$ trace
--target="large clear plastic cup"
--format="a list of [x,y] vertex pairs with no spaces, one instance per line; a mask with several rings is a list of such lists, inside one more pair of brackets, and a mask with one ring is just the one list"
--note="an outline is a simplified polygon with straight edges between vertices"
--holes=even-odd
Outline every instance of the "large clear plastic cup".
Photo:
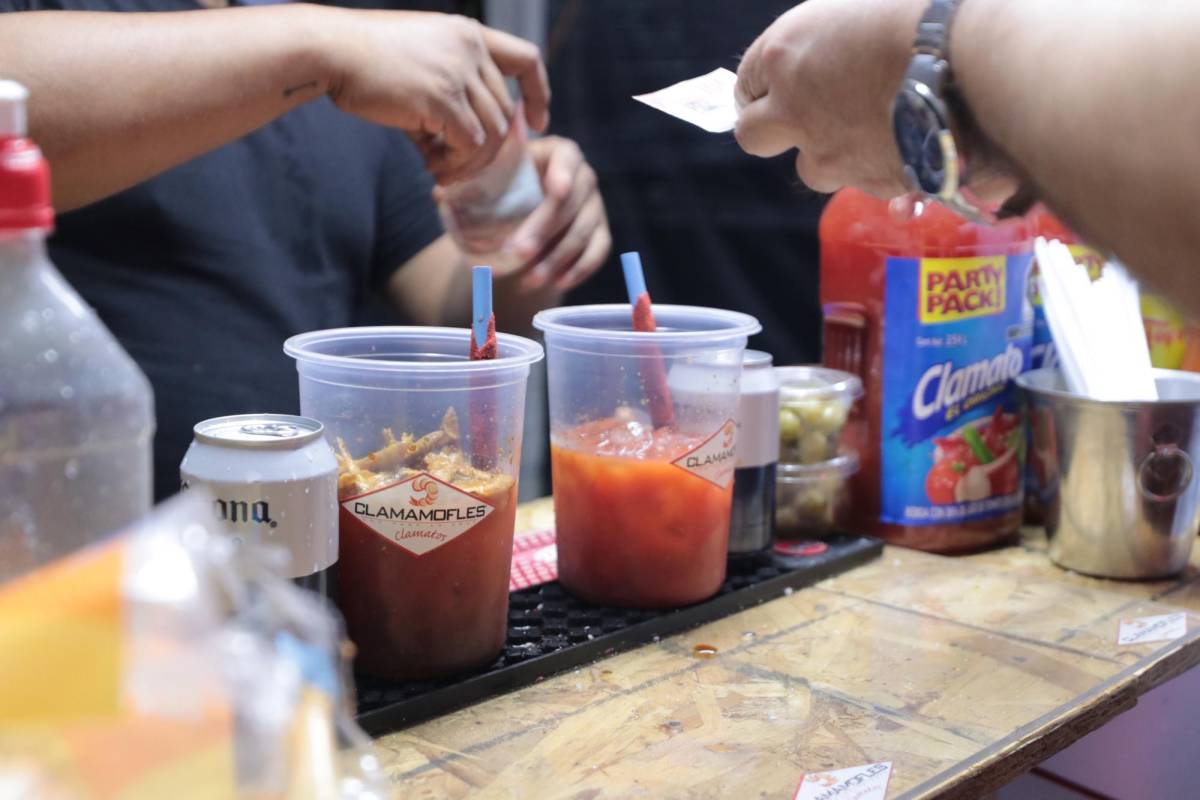
[[655,305],[656,332],[632,332],[630,305],[597,305],[551,309],[537,314],[533,324],[545,333],[548,358],[552,467],[560,580],[573,593],[593,603],[638,607],[671,607],[697,602],[715,593],[724,581],[736,450],[736,417],[743,352],[749,335],[761,330],[756,319],[741,313],[697,307]]
[[506,635],[508,593],[527,377],[531,366],[543,356],[541,345],[517,336],[498,334],[498,359],[468,361],[470,330],[445,328],[377,327],[324,330],[291,337],[283,349],[297,360],[302,414],[321,420],[339,459],[339,520],[338,603],[358,652],[357,668],[367,673],[394,678],[434,677],[485,666],[501,651]]

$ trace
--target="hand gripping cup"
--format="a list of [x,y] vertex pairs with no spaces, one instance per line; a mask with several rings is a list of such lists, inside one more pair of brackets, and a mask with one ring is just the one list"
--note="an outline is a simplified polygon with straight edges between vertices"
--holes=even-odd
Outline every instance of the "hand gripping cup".
[[[533,322],[546,336],[550,400],[552,472],[557,527],[558,564],[560,581],[578,597],[600,604],[639,607],[670,607],[698,602],[715,593],[724,581],[736,450],[736,417],[743,352],[749,335],[761,330],[757,320],[744,314],[707,308],[655,305],[657,332],[632,331],[629,304],[556,308],[538,313]],[[650,409],[668,393],[674,410],[669,424],[654,428]],[[646,377],[665,372],[667,393]],[[643,368],[653,360],[660,360],[663,370]]]
[[291,337],[283,347],[297,362],[302,413],[322,421],[337,455],[339,519],[338,603],[358,651],[357,668],[371,674],[402,679],[441,676],[485,666],[501,651],[506,634],[508,592],[526,384],[531,364],[542,358],[542,347],[527,339],[498,333],[498,359],[469,361],[469,329],[380,327],[324,330]]

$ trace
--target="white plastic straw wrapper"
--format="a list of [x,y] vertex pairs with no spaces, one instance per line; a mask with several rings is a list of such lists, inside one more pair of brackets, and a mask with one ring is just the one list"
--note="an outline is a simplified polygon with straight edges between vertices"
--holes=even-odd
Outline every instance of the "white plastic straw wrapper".
[[633,99],[695,125],[711,133],[719,133],[733,130],[737,120],[737,110],[734,95],[737,75],[726,68],[719,68],[707,74],[683,81],[651,93],[633,96]]
[[1067,247],[1057,240],[1049,242],[1039,237],[1034,247],[1040,271],[1040,289],[1047,320],[1058,352],[1061,368],[1069,390],[1076,394],[1098,400],[1117,401],[1144,401],[1158,399],[1141,315],[1137,285],[1119,263],[1107,262],[1099,279],[1092,281],[1083,265],[1077,263]]

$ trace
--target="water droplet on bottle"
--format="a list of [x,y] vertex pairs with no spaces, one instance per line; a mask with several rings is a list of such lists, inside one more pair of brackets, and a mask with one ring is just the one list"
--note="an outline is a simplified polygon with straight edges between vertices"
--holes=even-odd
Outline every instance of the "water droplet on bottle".
[[55,349],[51,348],[44,351],[42,354],[43,359],[48,363],[56,363],[59,357],[59,353]]
[[61,387],[59,391],[60,396],[65,400],[69,400],[73,398],[75,394],[75,391],[73,387],[69,385],[64,385],[66,386]]
[[69,459],[64,465],[64,475],[69,480],[73,480],[78,476],[79,470],[78,459]]

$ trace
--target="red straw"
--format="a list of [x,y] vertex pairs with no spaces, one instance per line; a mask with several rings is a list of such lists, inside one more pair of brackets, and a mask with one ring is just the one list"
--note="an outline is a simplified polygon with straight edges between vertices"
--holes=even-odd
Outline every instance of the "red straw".
[[[496,359],[498,355],[495,320],[492,304],[492,276],[490,267],[476,266],[473,271],[473,313],[469,357],[471,361]],[[472,462],[478,469],[489,469],[494,466],[497,459],[496,421],[495,414],[495,392],[485,389],[473,389],[471,393],[470,410],[470,434],[472,446]]]
[[[655,428],[672,426],[674,422],[673,405],[668,385],[665,363],[658,348],[651,346],[649,357],[641,359],[639,369],[646,394],[652,423]],[[633,307],[632,317],[633,330],[643,332],[655,332],[657,328],[653,315],[650,297],[646,288],[640,257],[635,251],[620,255],[627,288]]]

